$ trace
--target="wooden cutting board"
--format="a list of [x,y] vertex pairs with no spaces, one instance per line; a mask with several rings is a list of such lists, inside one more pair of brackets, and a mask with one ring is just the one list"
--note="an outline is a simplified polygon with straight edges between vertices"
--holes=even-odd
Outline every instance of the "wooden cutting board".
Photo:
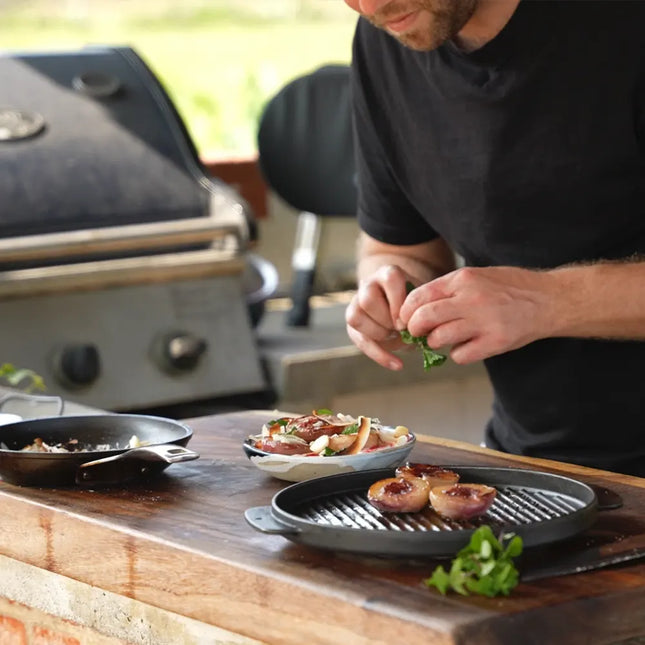
[[[645,632],[645,563],[519,585],[508,598],[444,596],[422,585],[438,562],[429,560],[394,560],[328,552],[297,545],[282,537],[259,533],[246,524],[242,514],[247,508],[269,504],[273,495],[289,484],[268,477],[256,469],[242,452],[241,441],[277,413],[266,411],[251,411],[187,420],[196,433],[188,446],[202,454],[200,460],[174,465],[154,481],[125,488],[92,491],[76,489],[58,490],[20,488],[0,482],[0,554],[265,642],[286,645],[318,644],[453,643],[472,645],[495,643],[583,644],[616,642]],[[623,508],[601,512],[593,528],[575,539],[533,551],[530,556],[541,560],[591,543],[645,533],[645,480],[546,461],[517,458],[458,442],[420,436],[410,460],[437,464],[527,467],[572,476],[588,483],[608,487],[623,496]]]

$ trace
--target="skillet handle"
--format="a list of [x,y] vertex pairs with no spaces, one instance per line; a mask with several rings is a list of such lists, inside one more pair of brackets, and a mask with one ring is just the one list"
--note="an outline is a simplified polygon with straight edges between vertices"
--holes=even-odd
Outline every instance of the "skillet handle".
[[285,535],[292,534],[296,534],[300,532],[297,528],[280,522],[273,517],[270,506],[251,507],[244,512],[244,516],[248,524],[257,530],[264,533]]
[[78,467],[75,480],[77,484],[92,485],[101,484],[101,485],[122,483],[146,474],[150,468],[151,462],[170,464],[197,459],[199,454],[182,446],[174,444],[161,444],[130,449],[120,454],[83,463]]

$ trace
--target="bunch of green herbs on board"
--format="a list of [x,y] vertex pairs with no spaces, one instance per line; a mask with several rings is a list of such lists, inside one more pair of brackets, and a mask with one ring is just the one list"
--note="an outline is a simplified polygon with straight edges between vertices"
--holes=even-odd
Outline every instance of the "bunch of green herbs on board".
[[[435,351],[427,345],[427,336],[418,337],[411,334],[405,329],[400,332],[400,337],[405,344],[416,345],[421,349],[423,358],[423,366],[425,371],[429,371],[433,367],[440,366],[445,362],[447,357],[445,355]],[[411,282],[406,282],[406,292],[409,294],[415,287]]]
[[448,572],[441,565],[436,568],[431,577],[423,581],[427,586],[434,587],[444,596],[450,589],[462,595],[477,594],[493,597],[500,595],[508,595],[519,582],[519,573],[512,559],[522,554],[523,544],[521,537],[513,534],[506,534],[497,539],[489,525],[483,525],[474,531],[468,544],[457,553]]

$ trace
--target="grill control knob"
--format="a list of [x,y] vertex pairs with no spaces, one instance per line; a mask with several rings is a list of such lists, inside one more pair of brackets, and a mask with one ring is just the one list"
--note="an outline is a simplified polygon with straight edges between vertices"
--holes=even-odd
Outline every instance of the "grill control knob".
[[57,358],[55,371],[59,381],[64,385],[75,387],[81,387],[89,385],[95,381],[100,374],[101,369],[99,352],[95,345],[91,344],[76,344],[63,347]]
[[197,365],[202,355],[206,352],[208,345],[206,341],[188,332],[175,332],[165,335],[161,340],[161,357],[162,367],[175,371],[188,371],[194,369]]

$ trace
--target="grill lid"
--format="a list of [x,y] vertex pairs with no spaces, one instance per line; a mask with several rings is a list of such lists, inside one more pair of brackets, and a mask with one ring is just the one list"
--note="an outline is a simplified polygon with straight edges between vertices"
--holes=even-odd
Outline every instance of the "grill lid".
[[394,476],[393,468],[342,474],[310,480],[287,487],[274,496],[271,506],[249,509],[245,515],[248,522],[259,531],[281,534],[292,541],[318,547],[364,554],[409,557],[451,555],[467,544],[474,530],[482,524],[489,524],[495,533],[512,532],[522,537],[526,548],[567,538],[586,529],[595,521],[597,509],[596,493],[588,486],[570,478],[543,472],[510,468],[443,466],[458,473],[462,483],[481,483],[496,487],[498,493],[494,503],[485,515],[466,522],[459,522],[443,519],[430,508],[420,513],[382,513],[367,502],[367,489],[377,480]]
[[4,52],[0,57],[0,204],[0,236],[8,237],[153,222],[189,219],[207,215],[210,197],[209,181],[184,123],[167,93],[151,69],[133,49],[128,47],[88,47],[79,50],[44,52]]

